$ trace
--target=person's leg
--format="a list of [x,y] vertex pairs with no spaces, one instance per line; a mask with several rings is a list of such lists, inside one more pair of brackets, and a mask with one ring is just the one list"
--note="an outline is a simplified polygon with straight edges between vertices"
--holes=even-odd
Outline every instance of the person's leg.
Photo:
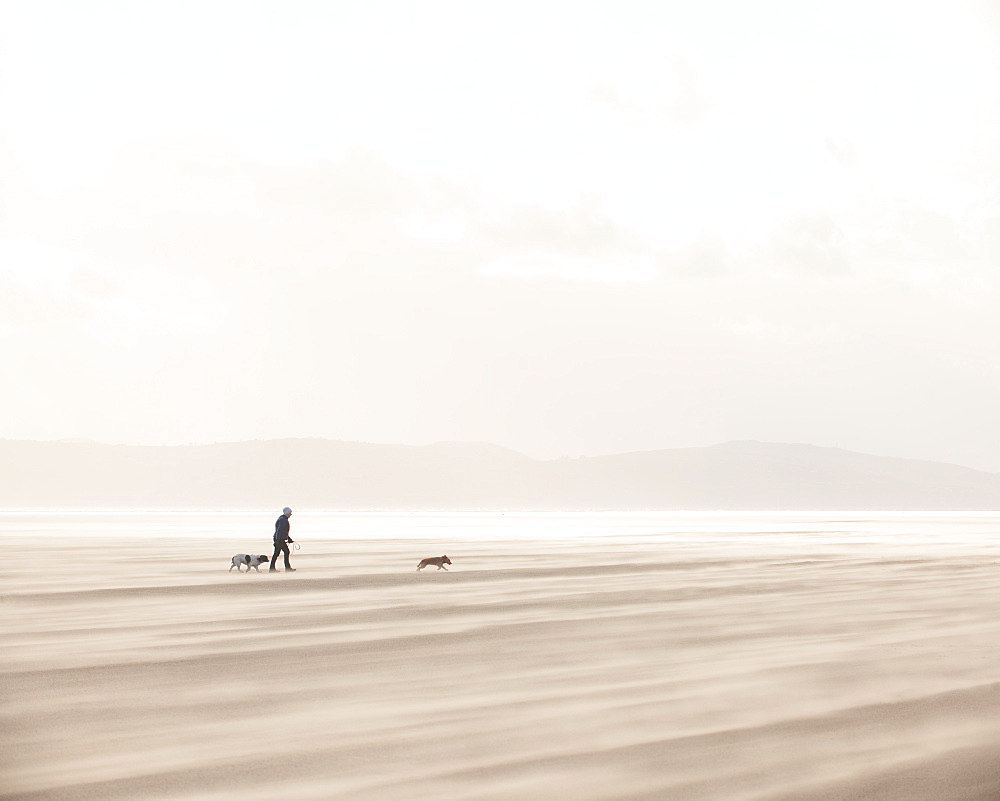
[[290,554],[288,544],[284,541],[281,546],[284,556],[284,566],[287,570],[291,568],[290,561]]
[[[269,569],[272,570],[276,570],[276,561],[281,550],[282,543],[275,542],[273,555],[272,556]],[[287,556],[286,559],[287,562]]]

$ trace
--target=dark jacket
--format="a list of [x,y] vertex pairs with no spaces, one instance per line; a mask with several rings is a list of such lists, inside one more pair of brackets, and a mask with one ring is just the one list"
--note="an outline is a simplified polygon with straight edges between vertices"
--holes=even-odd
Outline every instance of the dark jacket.
[[273,539],[275,543],[284,542],[293,542],[289,534],[290,528],[289,518],[281,514],[276,521]]

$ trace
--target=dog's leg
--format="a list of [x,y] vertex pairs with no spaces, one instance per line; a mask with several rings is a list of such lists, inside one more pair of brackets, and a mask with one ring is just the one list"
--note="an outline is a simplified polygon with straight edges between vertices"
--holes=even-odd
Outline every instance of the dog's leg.
[[236,566],[235,564],[231,564],[231,565],[228,572],[231,572],[232,568]]

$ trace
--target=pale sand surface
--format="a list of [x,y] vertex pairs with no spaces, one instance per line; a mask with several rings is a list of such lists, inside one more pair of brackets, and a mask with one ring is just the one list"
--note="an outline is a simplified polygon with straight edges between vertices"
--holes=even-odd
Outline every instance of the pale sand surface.
[[[688,531],[684,524],[618,529],[596,517],[549,518],[533,521],[527,535],[501,540],[461,518],[437,529],[428,516],[401,538],[372,536],[376,530],[316,525],[294,558],[297,574],[227,573],[230,555],[266,549],[266,538],[203,537],[72,536],[61,518],[31,537],[17,537],[9,520],[3,536],[0,785],[4,799],[351,799],[369,801],[428,799],[936,799],[1000,799],[1000,519],[901,519],[867,536],[865,520],[810,522],[801,533],[786,519],[780,536],[741,530],[738,518]],[[420,558],[446,552],[455,561],[450,571],[414,571]]]

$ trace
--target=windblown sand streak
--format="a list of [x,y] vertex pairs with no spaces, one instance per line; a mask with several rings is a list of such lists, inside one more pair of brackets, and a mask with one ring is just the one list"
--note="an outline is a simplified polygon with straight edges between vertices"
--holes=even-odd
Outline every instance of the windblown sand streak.
[[458,541],[453,534],[446,544],[453,570],[414,573],[415,556],[439,550],[432,541],[311,541],[295,576],[226,573],[231,540],[37,539],[13,558],[3,588],[2,722],[0,753],[4,799],[423,799],[995,799],[1000,797],[1000,617],[1000,568],[995,540],[959,545],[875,546],[814,537],[801,546],[735,537],[730,545],[682,543],[663,537],[610,541]]

